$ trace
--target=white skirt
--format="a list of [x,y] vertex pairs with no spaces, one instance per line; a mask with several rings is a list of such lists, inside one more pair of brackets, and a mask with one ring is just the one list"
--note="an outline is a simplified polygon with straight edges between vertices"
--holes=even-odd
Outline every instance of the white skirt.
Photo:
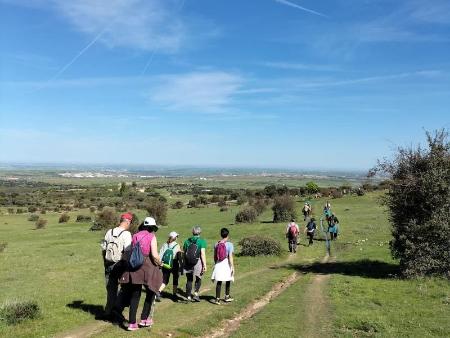
[[231,272],[231,268],[229,265],[229,261],[227,257],[226,259],[220,262],[215,264],[213,272],[211,278],[214,281],[220,281],[225,282],[230,281],[234,281],[234,274],[233,276]]

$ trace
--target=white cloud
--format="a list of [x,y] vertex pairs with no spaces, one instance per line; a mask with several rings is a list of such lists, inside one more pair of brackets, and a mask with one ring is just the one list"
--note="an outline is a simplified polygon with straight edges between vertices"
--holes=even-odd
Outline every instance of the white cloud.
[[161,80],[162,84],[152,89],[150,99],[155,103],[165,108],[173,110],[188,110],[191,112],[215,113],[220,112],[232,103],[233,98],[237,93],[243,84],[243,80],[239,75],[217,71],[209,72],[195,72],[186,74],[161,76]]
[[276,0],[274,1],[284,5],[303,11],[313,14],[318,16],[327,17],[326,15],[321,13],[304,7],[290,1],[284,0]]

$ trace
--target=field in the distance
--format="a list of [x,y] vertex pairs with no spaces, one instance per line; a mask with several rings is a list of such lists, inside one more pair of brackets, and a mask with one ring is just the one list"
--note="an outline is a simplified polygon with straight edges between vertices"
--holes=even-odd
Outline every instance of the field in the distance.
[[[236,243],[245,236],[257,233],[268,235],[281,241],[285,252],[282,257],[262,257],[258,258],[240,257],[236,259],[236,281],[231,288],[235,303],[217,307],[208,302],[214,294],[212,284],[206,277],[203,286],[203,301],[198,304],[173,303],[167,299],[156,306],[155,325],[151,331],[154,336],[165,336],[169,334],[180,337],[199,336],[212,332],[221,325],[222,320],[233,318],[249,304],[270,291],[274,284],[296,272],[300,275],[296,282],[251,318],[243,321],[233,337],[306,337],[313,336],[450,337],[450,284],[445,280],[428,278],[409,281],[397,278],[397,264],[390,257],[388,244],[390,233],[385,212],[377,203],[378,194],[368,194],[363,197],[353,196],[332,200],[333,208],[340,220],[342,233],[338,241],[332,245],[330,263],[320,263],[326,254],[324,242],[318,241],[311,247],[305,247],[306,240],[302,236],[299,252],[294,258],[288,255],[283,234],[285,224],[271,224],[271,211],[264,212],[257,223],[234,225],[234,217],[239,207],[235,206],[223,213],[215,206],[196,209],[169,210],[169,225],[158,232],[159,244],[164,240],[169,231],[176,230],[186,239],[193,224],[202,224],[204,237],[208,240],[209,278],[211,270],[212,245],[217,240],[219,228],[226,225],[231,231],[231,240]],[[119,328],[94,319],[104,304],[104,282],[99,243],[102,233],[88,231],[89,225],[74,222],[76,214],[88,214],[88,210],[69,213],[72,219],[66,224],[57,224],[59,214],[50,212],[43,216],[49,221],[46,229],[34,230],[34,223],[27,220],[29,214],[0,216],[0,242],[7,242],[7,247],[0,255],[0,300],[21,299],[37,301],[43,310],[40,318],[13,326],[0,325],[0,337],[43,337],[62,336],[127,337],[132,335]],[[144,328],[132,334],[136,337],[147,336],[151,333]],[[314,208],[318,213],[325,200],[314,200]],[[303,201],[298,199],[297,208],[299,212]],[[140,218],[144,216],[143,211],[137,211]],[[180,287],[185,283],[182,277]]]

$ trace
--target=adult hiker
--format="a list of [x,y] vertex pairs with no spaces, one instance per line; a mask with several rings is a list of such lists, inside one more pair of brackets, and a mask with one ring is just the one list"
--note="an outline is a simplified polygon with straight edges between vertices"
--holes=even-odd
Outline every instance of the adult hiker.
[[331,225],[331,217],[332,215],[331,206],[328,201],[324,207],[324,208],[323,212],[325,217],[327,221],[329,226]]
[[304,220],[305,222],[307,218],[310,217],[311,211],[311,206],[306,202],[303,207],[302,212],[304,216]]
[[315,222],[315,218],[311,218],[307,224],[305,229],[306,231],[306,235],[307,235],[309,239],[309,242],[308,246],[312,245],[313,244],[313,240],[317,227]]
[[123,213],[120,218],[120,222],[118,226],[107,231],[102,242],[102,254],[104,262],[104,269],[106,285],[107,297],[104,313],[105,319],[112,319],[112,312],[117,302],[119,279],[122,274],[126,269],[128,256],[131,249],[132,236],[129,230],[133,216],[131,213]]
[[330,232],[330,236],[331,240],[336,240],[338,235],[339,229],[339,221],[337,217],[336,217],[333,213],[330,218],[330,223],[328,229],[329,234]]
[[169,234],[167,242],[163,244],[160,250],[159,254],[163,263],[162,268],[163,278],[163,282],[156,297],[156,301],[160,301],[161,293],[169,283],[171,274],[173,275],[173,279],[172,283],[173,287],[172,291],[173,299],[176,300],[177,298],[177,294],[179,275],[181,250],[180,249],[180,245],[177,243],[178,233],[172,230]]
[[[198,302],[200,301],[199,292],[203,275],[207,271],[206,258],[206,252],[207,242],[200,237],[201,231],[201,227],[197,225],[193,227],[192,232],[193,236],[187,239],[183,244],[184,258],[184,266],[183,271],[186,275],[187,280],[186,287],[186,292],[187,300]],[[194,276],[195,278],[194,292],[192,295],[192,285],[194,281]]]
[[[129,260],[129,270],[124,273],[120,280],[120,284],[126,284],[130,291],[131,299],[130,298],[129,320],[128,331],[134,331],[140,327],[149,327],[153,325],[153,316],[155,296],[159,289],[162,283],[162,273],[160,269],[162,263],[157,250],[157,241],[155,233],[159,227],[156,223],[155,219],[151,217],[146,217],[143,223],[140,225],[139,230],[132,238],[132,251]],[[137,311],[143,286],[145,290],[145,299],[140,319],[139,326],[136,319]]]
[[230,295],[231,282],[234,281],[234,261],[233,256],[234,248],[233,244],[229,240],[229,230],[226,228],[222,228],[220,231],[221,240],[216,243],[214,249],[214,258],[215,264],[211,279],[217,282],[216,287],[216,298],[213,302],[218,305],[220,304],[220,297],[221,293],[222,283],[225,282],[225,291],[224,302],[230,302],[234,300]]
[[300,232],[299,227],[295,222],[295,219],[291,219],[291,222],[287,225],[285,233],[288,240],[289,251],[295,253],[296,253],[297,249],[297,243],[299,232]]

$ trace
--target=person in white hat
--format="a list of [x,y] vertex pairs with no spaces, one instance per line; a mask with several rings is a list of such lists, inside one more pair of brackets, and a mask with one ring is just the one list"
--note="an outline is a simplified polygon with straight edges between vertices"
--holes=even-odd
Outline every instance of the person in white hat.
[[156,301],[161,301],[161,293],[169,282],[171,273],[173,276],[173,288],[172,293],[174,301],[177,301],[177,293],[180,268],[180,258],[179,260],[181,254],[180,245],[177,243],[178,233],[174,231],[169,233],[168,240],[163,245],[160,250],[160,256],[163,263],[162,268],[163,278],[163,282],[156,297]]

